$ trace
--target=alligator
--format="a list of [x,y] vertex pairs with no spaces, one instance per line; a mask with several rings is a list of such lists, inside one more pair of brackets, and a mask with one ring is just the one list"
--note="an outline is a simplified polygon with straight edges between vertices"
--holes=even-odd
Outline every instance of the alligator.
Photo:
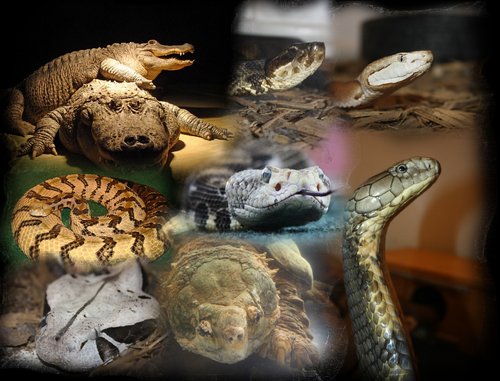
[[34,132],[35,126],[45,114],[59,107],[65,105],[71,96],[82,86],[97,78],[109,79],[119,81],[134,82],[140,87],[151,91],[156,86],[151,82],[164,70],[178,70],[190,65],[195,61],[181,57],[186,53],[194,52],[193,46],[187,43],[180,45],[163,45],[155,40],[151,40],[146,43],[115,43],[106,47],[75,51],[61,56],[46,64],[34,72],[10,91],[8,105],[5,111],[5,119],[8,126],[9,132],[25,136]]
[[146,166],[164,166],[167,162],[169,150],[178,142],[180,133],[198,136],[207,140],[216,139],[229,139],[232,135],[228,130],[215,126],[196,117],[188,111],[170,103],[158,100],[150,93],[132,82],[119,82],[96,79],[84,85],[74,93],[65,105],[49,112],[38,121],[35,133],[20,147],[19,155],[29,154],[33,158],[45,153],[57,155],[55,140],[57,134],[64,147],[72,152],[84,155],[98,166],[105,167],[120,167],[133,165]]

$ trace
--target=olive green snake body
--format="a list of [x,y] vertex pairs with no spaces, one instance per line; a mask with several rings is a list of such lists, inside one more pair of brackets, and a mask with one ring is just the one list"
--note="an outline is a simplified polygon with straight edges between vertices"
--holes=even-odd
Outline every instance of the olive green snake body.
[[396,164],[385,171],[369,179],[355,190],[345,209],[345,227],[343,243],[343,257],[344,279],[355,342],[363,379],[374,380],[411,380],[415,378],[411,344],[403,328],[401,309],[397,300],[391,297],[392,286],[384,258],[384,238],[388,222],[410,202],[430,186],[438,177],[440,170],[439,163],[435,159],[415,157]]

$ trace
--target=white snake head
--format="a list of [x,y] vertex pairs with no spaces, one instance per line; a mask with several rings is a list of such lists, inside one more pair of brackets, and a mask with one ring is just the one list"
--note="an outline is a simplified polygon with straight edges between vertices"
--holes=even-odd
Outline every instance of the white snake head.
[[431,51],[427,50],[416,51],[405,53],[399,53],[379,59],[369,64],[360,75],[358,79],[364,89],[373,92],[389,93],[411,82],[428,71],[433,61],[433,55]]
[[331,183],[329,179],[318,166],[311,167],[299,170],[277,168],[267,165],[263,170],[247,170],[239,172],[231,177],[226,184],[226,193],[231,213],[243,226],[262,229],[275,229],[287,226],[299,226],[319,219],[327,212],[329,205],[332,191],[330,187]]

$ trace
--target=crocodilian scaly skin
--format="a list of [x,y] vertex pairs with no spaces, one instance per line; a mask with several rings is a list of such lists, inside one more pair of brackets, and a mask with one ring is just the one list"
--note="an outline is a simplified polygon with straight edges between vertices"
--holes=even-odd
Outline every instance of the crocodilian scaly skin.
[[429,158],[415,157],[396,164],[385,171],[371,178],[354,191],[352,198],[347,202],[345,213],[345,228],[343,244],[343,253],[344,279],[353,328],[357,352],[364,380],[411,380],[415,378],[412,356],[411,344],[404,330],[401,318],[401,309],[397,300],[391,298],[392,286],[385,264],[383,243],[388,222],[412,200],[429,187],[439,175],[440,167],[437,161]]

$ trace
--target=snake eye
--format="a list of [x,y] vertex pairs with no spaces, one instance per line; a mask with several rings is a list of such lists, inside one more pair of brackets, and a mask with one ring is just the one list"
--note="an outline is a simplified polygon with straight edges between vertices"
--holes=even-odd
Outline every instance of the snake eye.
[[405,58],[406,57],[402,54],[397,58],[399,58],[399,62],[404,62]]
[[269,167],[265,167],[262,172],[261,179],[261,181],[265,183],[269,183],[272,173],[271,169]]
[[408,169],[406,165],[402,164],[396,167],[396,171],[399,173],[405,173],[407,170]]

